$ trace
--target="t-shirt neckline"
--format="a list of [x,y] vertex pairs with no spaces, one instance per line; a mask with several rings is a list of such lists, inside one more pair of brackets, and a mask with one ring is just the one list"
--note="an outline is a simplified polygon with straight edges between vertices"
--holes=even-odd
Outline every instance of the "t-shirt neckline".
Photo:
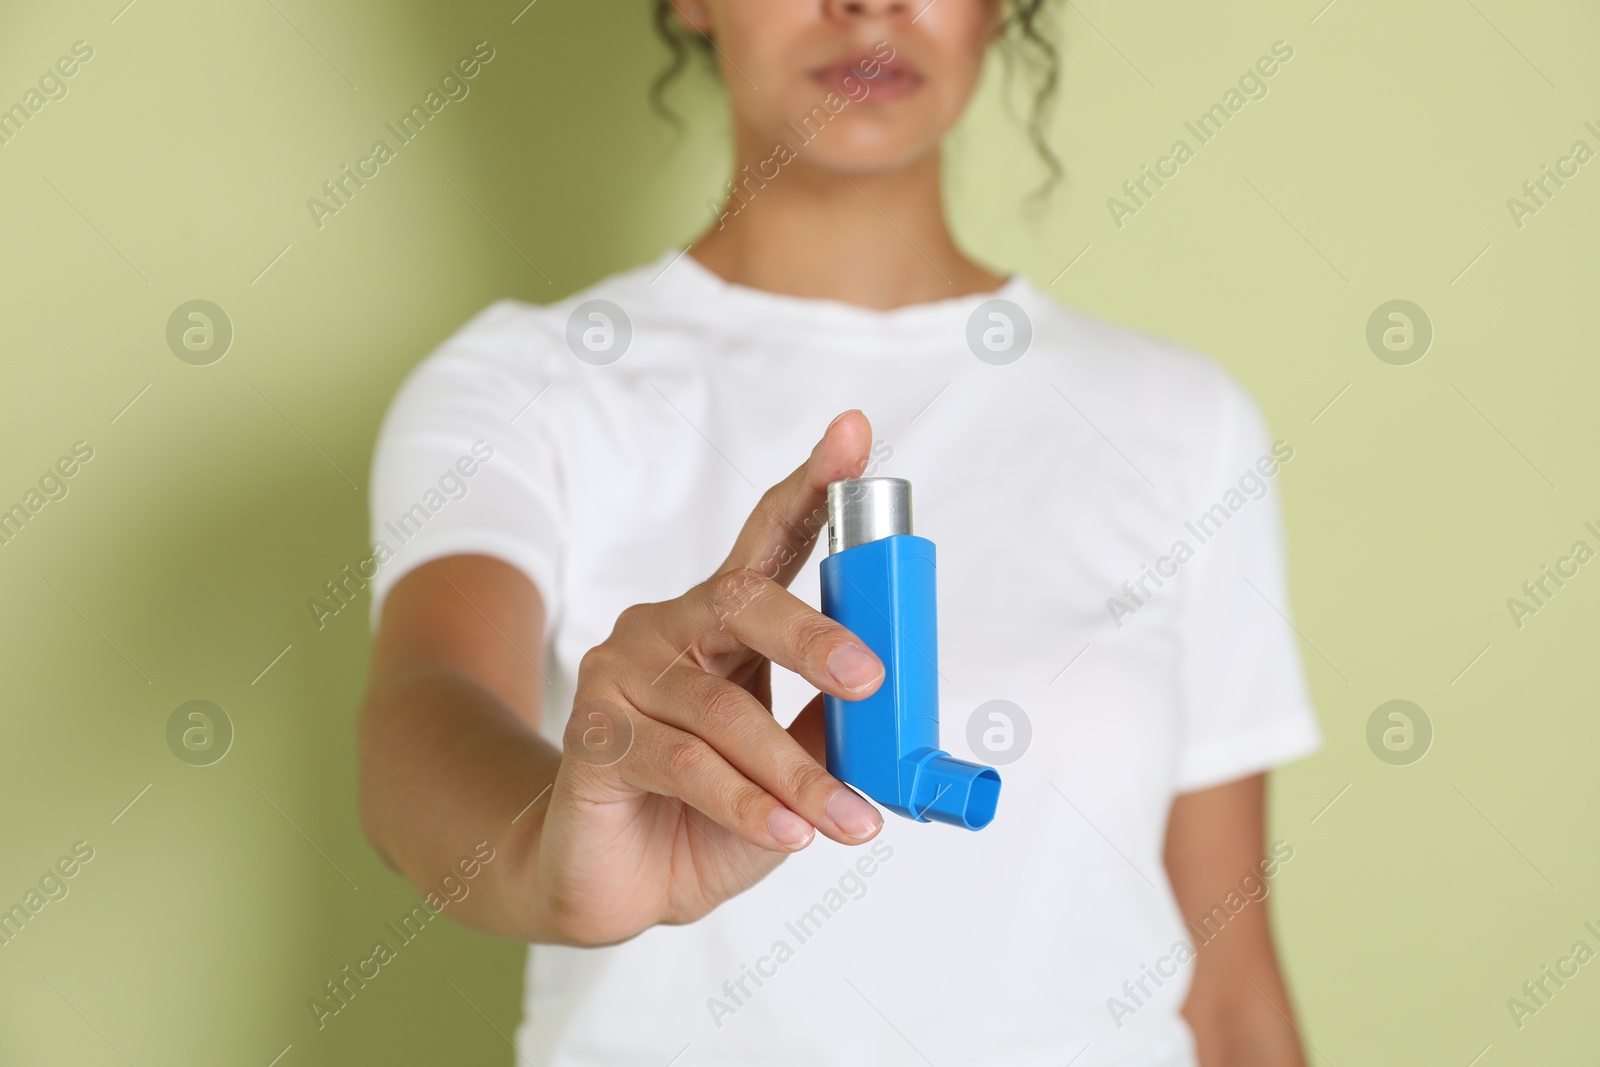
[[685,298],[679,309],[706,308],[713,302],[722,306],[719,310],[737,310],[769,321],[774,318],[798,318],[814,328],[822,323],[852,326],[941,329],[951,324],[963,324],[980,305],[997,299],[1021,302],[1032,289],[1024,274],[1011,272],[999,287],[988,291],[905,305],[889,309],[875,309],[827,298],[803,297],[756,288],[724,279],[690,255],[687,248],[671,248],[646,269],[654,280],[651,287],[676,292]]

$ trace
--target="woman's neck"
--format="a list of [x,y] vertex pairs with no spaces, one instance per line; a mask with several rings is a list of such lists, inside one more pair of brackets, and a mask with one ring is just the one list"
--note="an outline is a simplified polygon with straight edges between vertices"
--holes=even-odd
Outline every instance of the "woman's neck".
[[1005,280],[973,262],[955,245],[944,215],[938,153],[902,170],[852,175],[810,167],[800,157],[781,164],[762,154],[740,162],[723,215],[689,250],[699,263],[729,282],[773,292],[815,299],[830,299],[879,310],[995,290]]

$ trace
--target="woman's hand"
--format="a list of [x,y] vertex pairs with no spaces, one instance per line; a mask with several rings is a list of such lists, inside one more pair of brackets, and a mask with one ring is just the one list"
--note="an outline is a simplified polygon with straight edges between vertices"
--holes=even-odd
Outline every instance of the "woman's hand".
[[883,680],[883,665],[852,633],[796,598],[787,588],[826,525],[826,485],[862,474],[870,446],[870,424],[854,410],[835,419],[804,464],[762,496],[725,561],[711,577],[673,600],[632,606],[622,613],[609,637],[582,658],[563,754],[539,837],[538,878],[546,921],[568,943],[595,945],[625,940],[654,925],[691,922],[753,884],[819,832],[841,843],[859,844],[875,836],[883,821],[872,805],[827,772],[823,765],[822,695],[817,696],[786,731],[771,714],[770,664],[793,670],[823,692],[854,700],[870,695]]

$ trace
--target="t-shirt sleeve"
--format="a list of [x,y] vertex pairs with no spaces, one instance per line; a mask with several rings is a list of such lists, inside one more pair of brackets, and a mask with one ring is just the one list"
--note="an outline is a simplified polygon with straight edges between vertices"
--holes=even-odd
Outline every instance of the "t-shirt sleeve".
[[560,562],[566,511],[548,399],[537,396],[552,383],[536,337],[527,334],[525,309],[504,301],[483,312],[413,370],[392,401],[382,425],[374,451],[369,502],[373,550],[380,563],[371,585],[371,623],[375,630],[385,597],[403,575],[427,562],[455,554],[481,554],[501,559],[530,576],[544,600],[547,619],[561,611]]
[[1176,792],[1193,791],[1251,775],[1319,749],[1321,736],[1304,677],[1299,638],[1290,618],[1279,494],[1283,463],[1293,460],[1292,444],[1271,439],[1259,408],[1240,385],[1224,376],[1219,407],[1219,445],[1191,512],[1186,534],[1196,553],[1186,566],[1188,582],[1182,620],[1183,738],[1176,774]]

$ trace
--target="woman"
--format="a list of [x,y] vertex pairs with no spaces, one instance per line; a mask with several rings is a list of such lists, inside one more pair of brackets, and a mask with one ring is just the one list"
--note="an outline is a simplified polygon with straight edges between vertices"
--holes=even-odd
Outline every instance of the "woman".
[[[1266,490],[1290,446],[1270,441],[1252,400],[1211,361],[1057,307],[1022,277],[994,274],[958,249],[943,214],[939,144],[967,104],[991,40],[1033,30],[1036,3],[708,0],[674,15],[714,44],[734,116],[734,196],[700,241],[545,308],[507,301],[490,306],[415,371],[393,403],[376,452],[372,508],[385,566],[374,585],[375,650],[362,730],[364,823],[376,847],[420,888],[434,885],[486,840],[494,851],[450,914],[479,929],[533,943],[519,1053],[534,1064],[1302,1064],[1264,905],[1269,879],[1294,849],[1263,842],[1263,771],[1319,744],[1285,607],[1277,506]],[[816,518],[828,482],[865,473],[908,478],[916,488],[916,530],[938,543],[944,747],[980,762],[1007,760],[998,817],[979,833],[885,817],[823,769],[821,694],[856,700],[876,690],[884,668],[850,633],[818,613]]]

